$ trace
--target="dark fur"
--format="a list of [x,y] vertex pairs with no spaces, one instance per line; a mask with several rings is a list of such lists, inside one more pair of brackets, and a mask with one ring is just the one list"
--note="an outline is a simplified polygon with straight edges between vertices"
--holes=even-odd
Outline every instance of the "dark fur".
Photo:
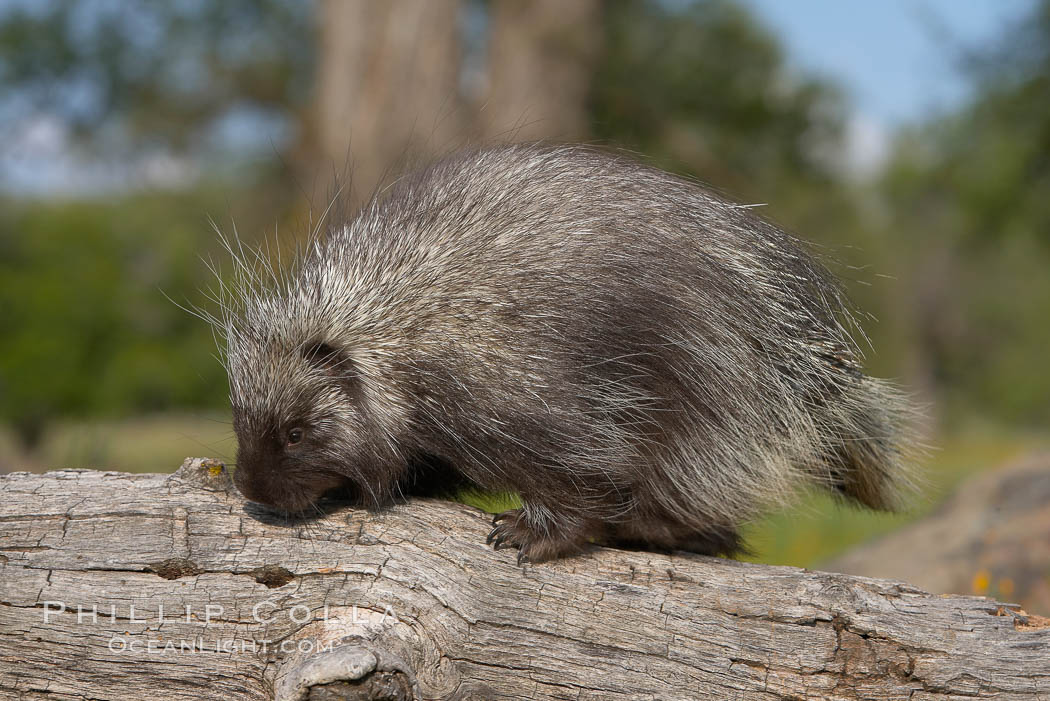
[[[583,147],[511,146],[459,154],[400,181],[351,220],[331,222],[323,239],[313,240],[287,275],[239,258],[241,281],[222,302],[238,449],[237,484],[247,497],[286,511],[302,512],[329,490],[348,487],[364,503],[380,506],[407,492],[432,493],[462,482],[520,493],[525,508],[498,516],[490,541],[518,547],[522,556],[537,562],[575,552],[592,542],[726,554],[739,550],[738,524],[805,483],[818,483],[872,508],[892,507],[902,478],[901,437],[906,406],[889,385],[862,374],[839,287],[799,242],[773,226],[694,184],[626,158]],[[298,444],[287,439],[295,426],[306,432]]]

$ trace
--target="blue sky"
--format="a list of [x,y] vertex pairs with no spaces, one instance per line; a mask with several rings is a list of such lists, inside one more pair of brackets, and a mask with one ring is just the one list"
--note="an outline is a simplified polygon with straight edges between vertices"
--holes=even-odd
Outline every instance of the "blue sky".
[[754,9],[767,25],[780,35],[794,64],[828,76],[844,85],[860,110],[890,125],[922,117],[930,108],[954,105],[965,93],[965,83],[951,63],[954,46],[975,46],[996,36],[1033,6],[1032,0],[741,0],[743,4]]
[[952,62],[958,48],[977,46],[999,36],[1033,6],[1033,0],[739,0],[755,11],[761,20],[781,38],[791,63],[808,72],[814,72],[834,80],[845,92],[855,109],[851,129],[856,158],[869,167],[877,165],[892,130],[905,123],[917,121],[935,112],[956,107],[968,97],[967,82]]

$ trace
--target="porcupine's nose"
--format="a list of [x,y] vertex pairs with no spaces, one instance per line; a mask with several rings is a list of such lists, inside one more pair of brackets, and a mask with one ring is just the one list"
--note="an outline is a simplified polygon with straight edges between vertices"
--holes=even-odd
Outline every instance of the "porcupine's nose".
[[237,461],[237,468],[234,473],[234,483],[240,493],[248,500],[273,508],[282,508],[281,499],[282,489],[278,483],[276,467],[271,461],[253,451],[242,449],[238,450]]
[[260,484],[261,480],[254,473],[255,471],[251,468],[247,467],[245,460],[242,458],[238,460],[238,466],[234,473],[234,483],[240,493],[248,500],[269,506],[273,506],[269,501],[267,497],[268,490],[262,488]]

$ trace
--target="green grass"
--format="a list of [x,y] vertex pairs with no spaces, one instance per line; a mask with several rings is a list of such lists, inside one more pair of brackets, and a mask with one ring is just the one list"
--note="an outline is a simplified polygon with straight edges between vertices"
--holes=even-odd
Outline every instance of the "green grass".
[[[1047,445],[1047,438],[975,423],[934,441],[938,447],[930,452],[920,471],[926,485],[910,510],[901,514],[883,514],[855,509],[823,494],[807,494],[798,505],[776,511],[745,528],[745,538],[753,552],[744,560],[809,567],[838,554],[856,544],[888,532],[930,512],[951,490],[968,476],[998,466],[1030,450]],[[71,467],[109,469],[133,472],[171,472],[188,456],[209,456],[232,462],[236,450],[229,417],[218,414],[155,415],[136,419],[65,422],[53,426],[32,458],[18,454],[9,433],[0,429],[0,465],[12,470],[24,469],[37,470]],[[491,494],[473,491],[459,494],[460,500],[489,512],[498,512],[520,505],[515,494]]]
[[456,496],[456,500],[493,514],[521,507],[520,499],[516,493],[492,493],[474,489],[460,491]]

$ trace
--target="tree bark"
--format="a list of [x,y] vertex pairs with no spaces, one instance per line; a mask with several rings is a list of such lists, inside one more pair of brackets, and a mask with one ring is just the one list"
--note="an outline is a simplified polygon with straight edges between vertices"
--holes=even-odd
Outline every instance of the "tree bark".
[[1046,620],[980,597],[929,595],[902,583],[684,555],[596,549],[577,557],[520,569],[512,551],[493,551],[484,545],[490,518],[469,506],[421,499],[377,513],[343,507],[310,524],[289,524],[247,503],[232,489],[222,464],[194,458],[172,476],[83,471],[4,475],[0,485],[0,696],[33,699],[118,699],[153,696],[159,688],[166,699],[372,698],[545,699],[848,698],[913,699],[1050,697],[1050,630]]
[[376,187],[416,160],[426,160],[454,149],[467,134],[459,91],[461,44],[459,21],[460,0],[325,0],[318,5],[319,41],[315,125],[318,155],[339,172],[346,168],[352,173],[353,201],[368,199]]
[[601,48],[601,6],[598,0],[533,0],[527,3],[516,0],[496,0],[491,4],[488,61],[488,84],[480,131],[486,138],[503,141],[527,141],[541,139],[565,141],[586,138],[589,132],[586,105],[594,63]]
[[601,6],[598,0],[533,0],[497,0],[486,6],[487,23],[473,32],[486,32],[473,74],[478,86],[463,78],[469,43],[479,43],[480,36],[464,37],[460,19],[465,5],[459,0],[324,0],[318,4],[319,40],[316,98],[303,147],[306,173],[316,173],[318,164],[350,173],[353,189],[350,203],[359,204],[393,177],[419,163],[428,162],[473,141],[575,140],[588,136],[586,104],[591,75],[601,44]]

